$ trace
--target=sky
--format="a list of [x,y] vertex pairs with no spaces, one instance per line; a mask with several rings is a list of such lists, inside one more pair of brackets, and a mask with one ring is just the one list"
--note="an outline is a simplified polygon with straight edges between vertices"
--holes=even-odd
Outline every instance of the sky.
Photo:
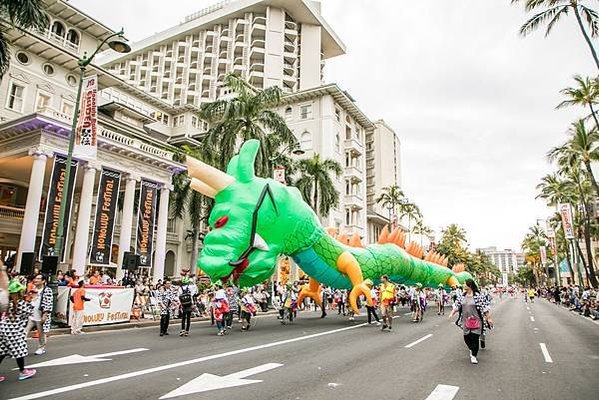
[[[426,224],[439,233],[447,224],[456,223],[466,230],[471,249],[490,246],[518,249],[528,227],[551,214],[542,200],[535,200],[537,185],[541,177],[553,170],[545,158],[547,150],[564,142],[570,124],[585,114],[583,109],[554,110],[562,99],[559,89],[573,85],[572,76],[596,74],[590,52],[572,16],[562,19],[547,39],[541,30],[525,38],[520,37],[517,30],[528,17],[521,6],[510,5],[510,0],[322,0],[322,14],[347,47],[347,54],[328,60],[325,67],[325,81],[335,82],[348,91],[371,120],[384,119],[398,134],[401,141],[402,187],[408,198],[420,207]],[[216,2],[211,0],[170,0],[168,8],[163,1],[126,0],[70,0],[73,4],[115,30],[124,26],[128,38],[134,42],[178,24],[187,15]]]

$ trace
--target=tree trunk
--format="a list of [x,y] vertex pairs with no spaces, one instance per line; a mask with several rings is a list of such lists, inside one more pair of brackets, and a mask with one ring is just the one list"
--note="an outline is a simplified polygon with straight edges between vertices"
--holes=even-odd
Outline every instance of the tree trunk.
[[585,212],[584,219],[585,223],[584,230],[584,235],[587,258],[588,264],[587,277],[590,283],[593,288],[598,288],[597,279],[595,273],[593,259],[591,237],[591,212],[589,205],[585,201]]
[[592,42],[585,28],[576,3],[573,1],[571,1],[571,6],[573,9],[576,16],[577,21],[581,31],[589,47],[597,67],[599,70],[599,58],[595,50]]
[[314,204],[313,205],[313,209],[317,214],[320,218],[320,214],[318,208],[318,183],[316,178],[314,178],[314,189],[313,200]]
[[599,197],[599,186],[593,174],[590,162],[588,160],[584,162],[587,172],[594,188],[598,197]]
[[589,106],[590,109],[595,122],[597,128],[599,128],[599,119],[598,119],[595,111],[593,107],[592,103],[590,103]]
[[[588,280],[589,274],[588,265],[583,255],[579,240],[576,240],[576,245],[578,254],[582,262],[585,273],[586,274]],[[580,279],[580,285],[585,287],[584,280],[582,277],[582,274],[580,274],[579,281]]]
[[190,273],[196,273],[193,271],[196,271],[198,267],[197,265],[198,255],[198,241],[199,243],[198,235],[198,231],[195,227],[193,228],[192,247],[190,263]]

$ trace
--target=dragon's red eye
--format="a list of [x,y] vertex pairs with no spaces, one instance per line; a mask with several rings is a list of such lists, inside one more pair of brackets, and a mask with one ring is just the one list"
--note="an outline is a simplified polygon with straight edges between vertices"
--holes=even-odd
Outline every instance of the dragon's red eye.
[[219,228],[223,227],[228,221],[228,216],[223,216],[217,220],[214,224],[214,227],[218,229]]

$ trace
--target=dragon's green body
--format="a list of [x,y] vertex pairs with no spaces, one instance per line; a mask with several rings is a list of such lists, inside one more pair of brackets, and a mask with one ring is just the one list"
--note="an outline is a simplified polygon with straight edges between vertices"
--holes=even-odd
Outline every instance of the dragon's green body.
[[[250,286],[262,282],[270,277],[275,270],[277,257],[281,254],[290,255],[304,272],[315,281],[335,288],[355,290],[359,285],[361,293],[365,294],[364,280],[369,279],[376,283],[384,273],[396,282],[410,284],[420,283],[425,286],[436,286],[442,284],[447,287],[462,283],[472,276],[467,272],[454,273],[451,269],[413,256],[394,243],[376,244],[363,248],[345,245],[333,238],[324,230],[313,211],[303,200],[298,190],[293,187],[287,187],[271,179],[258,178],[254,174],[254,162],[259,146],[259,141],[251,140],[244,143],[239,154],[232,159],[227,170],[228,177],[235,178],[214,196],[215,204],[209,220],[212,230],[206,235],[198,264],[199,268],[208,274],[213,281],[232,279],[242,286]],[[201,181],[203,176],[194,176]]]

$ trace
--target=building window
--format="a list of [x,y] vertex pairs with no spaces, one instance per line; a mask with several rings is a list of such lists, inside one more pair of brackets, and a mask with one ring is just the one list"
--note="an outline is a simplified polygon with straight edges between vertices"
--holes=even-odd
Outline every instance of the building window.
[[335,138],[335,147],[337,152],[340,153],[340,137],[339,132],[337,132]]
[[28,55],[26,53],[22,52],[18,52],[16,55],[18,62],[24,65],[28,65],[30,63],[30,59]]
[[337,108],[335,108],[335,116],[337,121],[340,122],[341,120],[341,111]]
[[162,117],[162,123],[168,126],[169,126],[169,116],[167,114],[163,114]]
[[52,25],[51,32],[55,35],[60,37],[64,37],[65,35],[65,31],[66,31],[65,27],[61,22],[57,21],[55,21]]
[[198,124],[198,117],[194,115],[192,115],[191,120],[191,124],[193,128],[197,128]]
[[303,120],[312,118],[312,105],[304,105],[300,107],[300,118]]
[[50,76],[54,75],[54,68],[52,65],[48,64],[44,64],[42,67],[43,71],[46,75]]
[[11,81],[9,89],[6,107],[14,111],[18,112],[22,112],[23,105],[24,91],[25,87]]
[[173,127],[183,126],[185,123],[185,115],[182,115],[174,117],[173,122]]
[[[68,74],[65,78],[67,82],[70,86],[76,86],[78,81],[76,76],[72,74]],[[108,92],[108,97],[106,98],[110,99],[110,95]]]
[[45,92],[39,91],[38,90],[36,101],[36,110],[39,110],[50,106],[51,99],[51,95]]
[[310,132],[306,131],[305,131],[301,134],[300,141],[300,148],[305,151],[313,149],[312,148],[312,137]]
[[80,45],[79,44],[79,35],[75,30],[71,29],[72,30],[69,30],[66,37],[67,41],[68,41],[76,46]]
[[349,209],[347,209],[346,212],[346,225],[351,225],[351,213]]
[[70,116],[72,116],[74,109],[74,103],[71,102],[63,99],[61,103],[60,113]]
[[285,110],[285,120],[287,121],[291,121],[292,119],[292,107],[287,107]]

